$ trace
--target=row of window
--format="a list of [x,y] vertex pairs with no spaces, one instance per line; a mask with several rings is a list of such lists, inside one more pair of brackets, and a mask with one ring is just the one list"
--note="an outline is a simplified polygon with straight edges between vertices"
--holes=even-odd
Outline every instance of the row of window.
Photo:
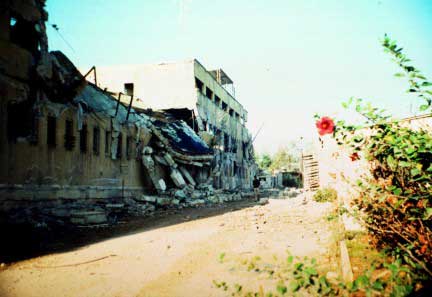
[[227,103],[226,103],[219,98],[216,94],[214,94],[212,90],[206,86],[204,91],[204,85],[202,81],[195,77],[195,85],[198,90],[210,100],[213,101],[214,99],[214,103],[223,110],[228,111],[230,116],[233,116],[238,119],[240,118],[240,115],[232,109],[228,107]]
[[[66,150],[71,151],[75,148],[76,139],[74,132],[73,120],[66,118],[65,123],[64,146]],[[57,145],[56,135],[57,133],[57,119],[52,116],[47,116],[47,146],[54,149]],[[97,126],[93,126],[92,133],[92,151],[94,155],[99,155],[101,146],[101,129]],[[81,153],[88,153],[88,128],[87,124],[83,124],[81,130],[79,130],[79,148]],[[105,130],[104,152],[106,156],[111,156],[111,131]],[[131,136],[126,136],[126,158],[129,160],[131,156],[133,142]],[[122,133],[119,133],[117,147],[117,152],[116,159],[122,159],[123,137]]]

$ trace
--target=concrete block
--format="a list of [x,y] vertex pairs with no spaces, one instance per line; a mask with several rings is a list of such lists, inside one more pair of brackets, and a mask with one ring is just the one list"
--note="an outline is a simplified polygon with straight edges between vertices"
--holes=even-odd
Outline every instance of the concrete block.
[[169,153],[165,153],[163,156],[165,160],[168,164],[170,167],[177,168],[177,164],[176,163],[172,157]]
[[59,191],[58,192],[58,196],[59,198],[70,199],[81,199],[83,194],[81,190],[67,188]]
[[177,169],[172,168],[171,171],[170,176],[176,186],[180,188],[184,188],[186,185],[186,183],[181,174]]
[[105,212],[99,211],[72,211],[70,215],[71,215],[71,222],[75,224],[79,224],[83,225],[90,224],[98,224],[105,223],[107,222],[107,218]]
[[203,192],[196,190],[194,190],[191,195],[191,198],[194,199],[201,199],[203,196]]
[[164,180],[163,179],[159,179],[155,186],[156,186],[156,189],[161,191],[165,191],[167,187],[166,188],[166,184]]
[[51,190],[36,190],[34,193],[34,199],[36,200],[40,200],[57,199],[58,197],[58,192],[54,190],[50,191]]
[[165,166],[169,166],[169,165],[164,158],[157,155],[154,155],[154,159],[157,160],[155,161]]
[[218,197],[216,196],[208,196],[207,199],[210,203],[220,203],[220,201]]
[[[18,200],[31,200],[34,198],[34,194],[33,191],[27,190],[13,190],[10,194],[8,191],[8,196],[13,197],[13,199]],[[4,196],[5,195],[1,196],[4,197]]]
[[113,204],[106,204],[105,207],[109,209],[120,209],[124,208],[124,204],[120,203],[117,203]]
[[198,199],[196,200],[192,200],[188,203],[192,206],[198,206],[206,204],[204,203],[206,202],[202,199]]
[[97,214],[92,214],[87,216],[86,219],[87,223],[90,224],[98,224],[105,223],[107,222],[107,218],[105,213],[99,213]]
[[149,146],[145,146],[142,150],[142,154],[147,155],[149,155],[153,153],[153,149]]
[[144,166],[149,172],[149,173],[154,170],[154,162],[153,158],[149,155],[144,155],[142,158],[142,162]]
[[86,223],[86,219],[81,217],[72,217],[71,216],[70,221],[72,224],[81,225],[85,225]]
[[265,204],[269,203],[269,198],[260,198],[258,203],[261,205],[265,205]]
[[143,202],[156,203],[157,197],[154,196],[142,195],[140,196],[135,197],[135,200]]
[[181,166],[180,165],[179,169],[184,177],[188,182],[190,184],[194,186],[196,185],[196,183],[192,176],[191,176],[189,172],[185,167]]
[[147,204],[147,210],[149,213],[155,211],[156,207],[153,205],[149,204],[148,206]]
[[240,194],[241,193],[236,193],[232,195],[232,199],[235,201],[240,201],[242,198]]
[[187,197],[184,191],[182,190],[176,190],[174,194],[175,197],[181,200],[183,199],[187,199],[185,198]]
[[156,201],[157,204],[161,206],[166,206],[171,204],[171,199],[166,197],[158,197]]
[[353,274],[350,260],[348,250],[346,246],[346,244],[344,240],[343,240],[339,242],[340,244],[341,265],[342,271],[342,277],[344,281],[348,282],[352,282],[353,280]]
[[55,208],[51,210],[51,215],[58,217],[69,217],[70,215],[70,210],[63,208]]

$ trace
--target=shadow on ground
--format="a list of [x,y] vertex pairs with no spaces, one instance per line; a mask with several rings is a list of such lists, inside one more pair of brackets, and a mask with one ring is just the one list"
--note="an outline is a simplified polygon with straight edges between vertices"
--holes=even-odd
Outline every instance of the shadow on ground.
[[35,228],[29,225],[0,225],[0,233],[2,237],[0,247],[0,262],[5,263],[10,263],[48,254],[55,253],[66,252],[91,244],[113,238],[151,230],[185,222],[214,216],[256,205],[256,202],[249,200],[238,201],[214,206],[195,208],[159,210],[150,216],[142,217],[127,218],[114,225],[104,227],[92,228],[62,227],[40,228]]

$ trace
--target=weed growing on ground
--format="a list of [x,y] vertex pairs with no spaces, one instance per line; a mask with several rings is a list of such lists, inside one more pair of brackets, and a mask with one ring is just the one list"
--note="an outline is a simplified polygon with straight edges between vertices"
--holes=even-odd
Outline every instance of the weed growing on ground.
[[244,286],[240,284],[235,284],[231,287],[224,281],[213,281],[216,287],[230,292],[232,296],[264,296],[268,297],[285,296],[293,296],[301,291],[316,296],[335,296],[339,290],[338,286],[332,285],[324,275],[320,275],[317,267],[317,263],[316,259],[306,257],[302,259],[289,254],[284,262],[273,265],[263,262],[261,258],[257,256],[241,261],[241,266],[251,273],[257,273],[265,276],[269,279],[274,281],[274,290],[265,291],[262,284],[256,292],[246,290]]
[[248,290],[247,286],[237,283],[231,285],[224,281],[220,281],[212,280],[215,287],[228,292],[231,296],[240,297],[274,297],[303,295],[314,296],[346,296],[350,295],[361,296],[390,296],[399,297],[406,296],[413,292],[419,281],[416,275],[399,259],[389,259],[383,252],[378,259],[369,267],[355,278],[353,282],[344,282],[339,278],[328,278],[324,275],[317,262],[316,259],[307,257],[301,258],[288,254],[287,258],[281,263],[272,264],[263,262],[261,258],[257,256],[241,261],[241,265],[247,272],[256,274],[253,276],[258,279],[263,278],[255,276],[257,273],[269,280],[273,281],[273,289],[268,290],[264,289],[263,285],[259,285],[257,290]]
[[329,188],[324,188],[317,190],[313,196],[313,200],[317,202],[331,202],[336,201],[337,197],[337,193],[335,189],[331,188],[327,187]]

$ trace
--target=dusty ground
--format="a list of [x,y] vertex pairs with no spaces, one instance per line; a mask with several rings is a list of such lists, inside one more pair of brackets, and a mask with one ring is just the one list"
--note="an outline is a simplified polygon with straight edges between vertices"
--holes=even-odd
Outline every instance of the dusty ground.
[[[255,205],[213,216],[165,226],[159,222],[159,227],[145,230],[88,245],[72,251],[48,255],[19,262],[7,267],[0,272],[0,296],[48,296],[174,296],[226,296],[228,293],[214,286],[212,280],[241,283],[251,289],[257,289],[261,282],[267,287],[273,285],[253,274],[247,272],[238,264],[242,259],[260,255],[265,260],[272,257],[285,258],[287,250],[292,254],[298,256],[312,256],[317,258],[319,263],[326,264],[328,270],[337,272],[334,225],[326,219],[332,208],[330,204],[308,201],[305,205],[303,196],[281,200],[271,199],[269,204],[262,206]],[[220,259],[221,252],[226,254],[221,264]]]

